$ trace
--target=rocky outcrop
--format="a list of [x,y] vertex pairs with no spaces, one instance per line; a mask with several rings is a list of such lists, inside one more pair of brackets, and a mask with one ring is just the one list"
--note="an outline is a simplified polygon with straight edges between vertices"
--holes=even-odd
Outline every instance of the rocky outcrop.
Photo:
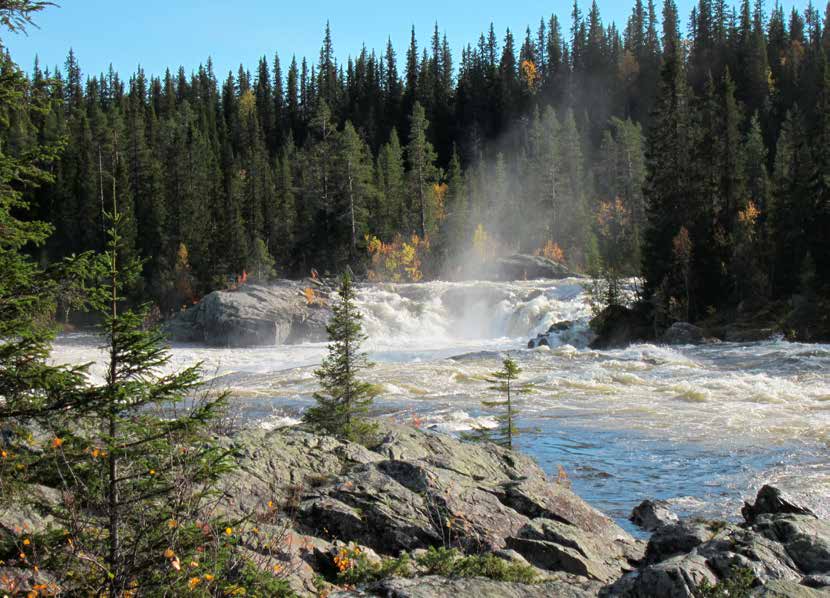
[[494,267],[488,274],[488,279],[503,281],[551,279],[561,279],[571,277],[575,275],[566,267],[545,257],[522,254],[516,254],[511,256],[497,259]]
[[393,596],[397,598],[457,598],[461,597],[500,598],[590,598],[596,596],[601,587],[599,583],[586,580],[553,580],[531,585],[495,581],[481,578],[461,578],[451,579],[434,576],[427,576],[414,579],[390,579],[377,582],[359,590],[351,590],[329,594],[329,598],[355,598],[369,596]]
[[687,322],[675,322],[664,332],[660,339],[662,343],[673,345],[686,345],[701,344],[709,341],[703,329]]
[[488,444],[475,444],[405,426],[382,422],[377,441],[369,448],[317,434],[302,427],[248,431],[227,442],[240,467],[224,478],[225,508],[241,513],[261,512],[265,505],[281,505],[292,515],[285,524],[299,540],[288,544],[307,548],[283,556],[294,589],[301,594],[312,594],[315,575],[333,576],[332,557],[346,541],[355,544],[374,560],[423,553],[427,547],[455,547],[468,554],[486,554],[534,568],[540,583],[531,586],[481,579],[448,579],[444,578],[386,579],[332,596],[539,596],[698,597],[702,587],[730,583],[740,571],[739,583],[752,584],[751,596],[813,596],[830,589],[830,523],[819,519],[806,507],[772,487],[763,487],[754,502],[744,507],[745,524],[678,519],[661,502],[644,501],[631,517],[644,528],[656,530],[647,544],[636,540],[564,486],[549,480],[532,458]]
[[199,303],[174,317],[164,327],[169,338],[174,341],[204,343],[212,346],[233,347],[266,346],[326,340],[325,327],[330,315],[327,298],[330,292],[325,288],[312,283],[281,281],[268,286],[245,285],[234,291],[215,291],[204,297]]
[[240,513],[261,512],[266,504],[290,505],[292,532],[317,542],[351,541],[389,557],[430,547],[454,546],[468,553],[509,553],[544,571],[572,575],[594,589],[629,572],[643,555],[644,543],[635,540],[607,517],[584,502],[565,486],[549,481],[539,466],[529,457],[488,444],[474,444],[404,426],[383,423],[377,443],[369,449],[297,428],[246,432],[228,444],[240,467],[224,479],[225,508]]
[[750,596],[816,596],[830,594],[830,522],[820,520],[807,508],[786,497],[778,490],[767,486],[761,489],[754,504],[747,504],[743,510],[745,522],[740,525],[721,522],[687,521],[660,527],[648,542],[645,565],[637,571],[626,575],[603,591],[603,595],[636,598],[650,596],[695,597],[703,585],[738,583]]
[[640,309],[633,309],[622,306],[609,306],[591,320],[590,327],[597,336],[590,344],[590,348],[601,350],[624,347],[636,342],[648,341],[654,339],[654,332],[649,320]]
[[355,543],[374,561],[406,554],[415,557],[429,547],[455,547],[468,554],[488,554],[530,567],[538,573],[538,584],[526,585],[482,579],[451,579],[436,577],[383,580],[331,596],[532,596],[699,597],[702,587],[728,583],[751,584],[750,596],[816,596],[830,589],[830,523],[817,518],[805,505],[771,487],[762,488],[753,504],[744,506],[744,524],[677,519],[662,503],[646,501],[635,510],[632,518],[646,529],[656,529],[647,544],[634,538],[563,485],[548,480],[532,458],[488,444],[475,444],[405,426],[382,423],[377,440],[370,448],[320,435],[301,427],[248,431],[227,442],[240,467],[223,479],[224,507],[238,514],[267,511],[266,505],[279,505],[292,516],[282,523],[261,523],[260,528],[286,526],[297,539],[283,557],[293,588],[301,595],[313,594],[315,576],[334,577],[333,558],[344,542]]
[[748,523],[754,523],[759,516],[764,515],[789,514],[806,515],[815,515],[809,508],[801,504],[794,498],[787,495],[777,488],[765,484],[759,491],[754,504],[749,502],[745,503],[741,511],[744,518]]

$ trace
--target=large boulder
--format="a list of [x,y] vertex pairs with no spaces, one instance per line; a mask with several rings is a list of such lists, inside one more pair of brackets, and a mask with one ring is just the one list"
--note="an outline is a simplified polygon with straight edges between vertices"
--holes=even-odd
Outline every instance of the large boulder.
[[199,303],[171,319],[164,328],[171,340],[183,342],[195,342],[224,347],[267,346],[326,340],[325,327],[330,315],[325,291],[315,287],[312,295],[306,296],[308,285],[300,282],[282,281],[269,286],[245,285],[234,291],[215,291],[204,297]]

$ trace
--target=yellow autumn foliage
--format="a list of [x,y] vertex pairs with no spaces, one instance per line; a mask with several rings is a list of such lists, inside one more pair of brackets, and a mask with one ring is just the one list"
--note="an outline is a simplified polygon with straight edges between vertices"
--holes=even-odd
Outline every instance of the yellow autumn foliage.
[[371,281],[403,282],[417,282],[423,279],[422,264],[429,251],[430,245],[428,237],[423,239],[414,233],[406,242],[401,235],[397,235],[392,243],[385,243],[377,237],[372,235],[366,235],[367,250],[371,258],[371,267],[367,275]]
[[530,60],[524,60],[521,64],[521,70],[522,76],[527,86],[528,90],[535,91],[539,79],[539,75],[535,63]]
[[497,250],[497,242],[490,235],[483,225],[479,223],[474,232],[472,242],[474,252],[479,259],[482,264],[496,257]]

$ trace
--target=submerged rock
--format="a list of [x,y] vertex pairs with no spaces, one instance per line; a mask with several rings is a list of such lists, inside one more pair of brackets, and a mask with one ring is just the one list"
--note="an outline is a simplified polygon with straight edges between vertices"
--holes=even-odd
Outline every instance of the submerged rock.
[[233,347],[267,346],[326,340],[325,328],[330,315],[324,289],[316,288],[306,297],[306,283],[281,281],[270,286],[246,285],[234,291],[214,291],[203,298],[199,303],[171,319],[165,326],[166,333],[173,341],[205,343],[212,346]]
[[587,335],[577,327],[577,323],[569,320],[555,323],[543,334],[538,334],[536,338],[529,340],[527,347],[533,349],[545,346],[551,346],[556,343],[565,342],[572,344],[588,344],[592,339],[592,335],[589,330]]

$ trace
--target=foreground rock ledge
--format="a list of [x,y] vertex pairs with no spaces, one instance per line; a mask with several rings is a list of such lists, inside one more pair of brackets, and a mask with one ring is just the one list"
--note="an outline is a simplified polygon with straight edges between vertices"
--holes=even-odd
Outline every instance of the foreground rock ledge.
[[536,566],[541,584],[530,586],[477,579],[418,578],[385,580],[333,595],[340,596],[609,596],[697,596],[700,583],[716,584],[738,567],[751,569],[757,581],[752,596],[826,595],[830,581],[830,525],[773,488],[764,488],[755,504],[744,509],[753,520],[742,525],[684,521],[660,527],[646,547],[564,486],[551,481],[531,458],[487,444],[473,444],[403,426],[382,424],[377,444],[371,448],[318,435],[303,428],[246,431],[230,442],[241,468],[224,480],[228,508],[243,513],[260,512],[270,501],[291,509],[291,532],[300,539],[284,557],[292,572],[292,585],[300,595],[315,595],[314,576],[331,570],[331,557],[339,542],[354,542],[385,558],[448,544],[469,553],[495,553]]

